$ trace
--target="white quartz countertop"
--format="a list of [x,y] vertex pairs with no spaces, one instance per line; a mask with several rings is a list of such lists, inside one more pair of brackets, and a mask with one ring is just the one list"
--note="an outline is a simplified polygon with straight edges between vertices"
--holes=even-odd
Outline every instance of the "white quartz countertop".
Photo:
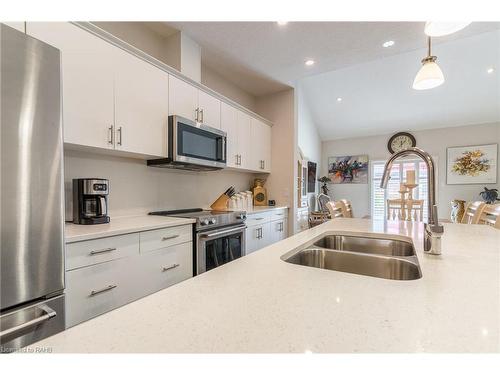
[[168,217],[148,215],[140,215],[136,216],[111,218],[110,223],[93,225],[80,225],[68,223],[65,224],[65,242],[69,243],[106,237],[156,229],[157,229],[195,223],[195,219],[189,219]]
[[288,207],[286,206],[255,206],[251,209],[247,209],[246,211],[248,215],[255,214],[265,212],[273,211],[278,210],[288,209]]
[[[365,219],[344,219],[340,218],[303,232],[239,259],[84,323],[32,345],[32,347],[47,347],[58,352],[305,352],[499,352],[500,290],[500,231],[481,225],[445,224],[442,257],[422,254],[422,225],[408,222],[378,222]],[[396,281],[289,264],[279,259],[282,255],[299,246],[306,245],[325,233],[383,233],[393,237],[411,237],[415,243],[423,277],[412,281]]]

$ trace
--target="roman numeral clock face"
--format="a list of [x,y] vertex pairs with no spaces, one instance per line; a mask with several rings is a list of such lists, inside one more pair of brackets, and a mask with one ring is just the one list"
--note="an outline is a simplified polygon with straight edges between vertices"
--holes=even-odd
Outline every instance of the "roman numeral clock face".
[[412,147],[416,147],[416,141],[414,136],[408,133],[401,132],[394,135],[389,139],[388,146],[388,150],[392,153],[394,153],[405,150]]

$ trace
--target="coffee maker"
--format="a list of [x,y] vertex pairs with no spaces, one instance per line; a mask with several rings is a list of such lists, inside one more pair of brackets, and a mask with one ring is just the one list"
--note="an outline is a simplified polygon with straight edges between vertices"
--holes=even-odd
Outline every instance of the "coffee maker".
[[73,179],[73,224],[79,224],[90,225],[95,224],[110,223],[110,218],[108,215],[108,205],[109,181],[105,179],[95,178],[85,178],[83,179]]

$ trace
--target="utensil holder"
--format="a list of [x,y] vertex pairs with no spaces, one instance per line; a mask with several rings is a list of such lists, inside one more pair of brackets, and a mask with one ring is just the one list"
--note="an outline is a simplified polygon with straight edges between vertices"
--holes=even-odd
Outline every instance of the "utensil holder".
[[214,210],[227,210],[228,208],[228,203],[230,198],[227,195],[223,194],[222,195],[218,197],[216,201],[214,201],[210,207]]

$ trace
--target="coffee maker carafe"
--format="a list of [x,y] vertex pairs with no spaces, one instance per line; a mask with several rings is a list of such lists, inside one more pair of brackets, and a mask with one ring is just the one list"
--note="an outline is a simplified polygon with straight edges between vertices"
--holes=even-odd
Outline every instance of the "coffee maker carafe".
[[105,179],[95,178],[91,178],[89,179],[73,179],[73,223],[78,224],[90,225],[95,224],[110,223],[110,218],[108,215],[108,205],[109,181]]

